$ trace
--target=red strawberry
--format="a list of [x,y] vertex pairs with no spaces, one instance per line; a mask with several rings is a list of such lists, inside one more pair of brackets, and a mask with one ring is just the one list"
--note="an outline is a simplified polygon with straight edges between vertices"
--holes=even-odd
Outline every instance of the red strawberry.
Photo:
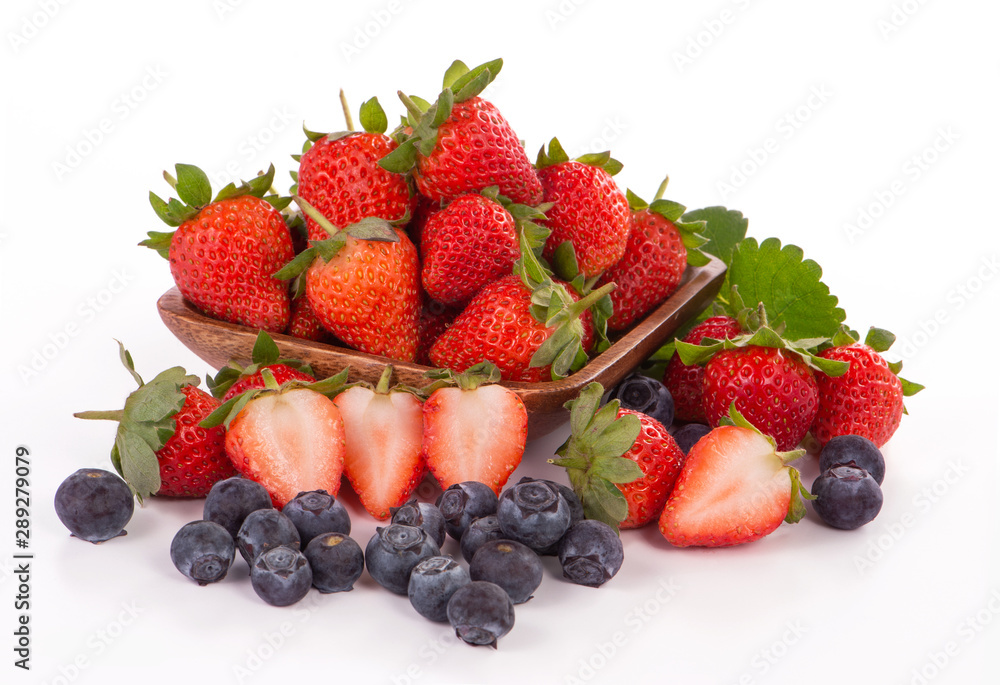
[[436,301],[424,298],[418,321],[418,347],[415,359],[418,364],[430,365],[429,351],[435,341],[450,326],[461,310],[456,308],[446,306]]
[[424,476],[426,468],[422,452],[423,419],[421,401],[412,393],[402,389],[389,389],[388,384],[393,369],[388,365],[376,388],[362,384],[355,385],[337,395],[334,400],[343,418],[346,435],[346,446],[344,471],[365,509],[374,517],[381,520],[389,517],[391,508],[398,507],[405,503]]
[[879,354],[890,347],[896,337],[887,331],[871,328],[864,344],[857,341],[851,336],[843,332],[833,339],[835,346],[822,351],[818,356],[825,359],[849,362],[850,368],[843,376],[835,377],[818,374],[819,409],[810,431],[822,446],[833,437],[853,434],[865,437],[880,447],[889,440],[899,426],[904,409],[903,399],[920,391],[923,387],[897,377],[902,364],[892,366]]
[[786,463],[802,455],[804,450],[788,453],[776,452],[774,442],[763,435],[734,412],[733,419],[738,425],[719,426],[693,446],[688,454],[659,520],[659,529],[670,544],[679,547],[693,546],[722,547],[750,542],[771,533],[784,521],[795,523],[803,517],[805,508],[800,498],[803,491],[797,471]]
[[[411,205],[410,192],[404,175],[386,171],[377,161],[399,147],[395,140],[385,135],[387,119],[377,100],[373,98],[361,106],[361,119],[366,131],[328,134],[306,132],[312,144],[299,158],[299,169],[295,179],[297,184],[293,192],[318,210],[338,229],[354,224],[367,217],[376,217],[390,221],[398,221],[407,216]],[[315,219],[306,216],[309,240],[323,240],[331,236]]]
[[237,188],[230,184],[212,201],[210,182],[204,172],[191,165],[177,164],[176,188],[180,199],[166,202],[150,192],[150,201],[159,218],[178,229],[171,233],[149,232],[149,238],[140,244],[156,250],[170,261],[171,273],[178,288],[185,298],[214,318],[272,332],[283,332],[288,325],[290,310],[288,287],[272,275],[293,256],[291,234],[279,210],[287,206],[287,199],[279,198],[262,199],[273,179],[274,169]]
[[660,199],[667,185],[665,180],[651,206],[630,192],[627,196],[631,210],[631,228],[623,257],[603,273],[598,283],[614,282],[618,286],[610,296],[614,312],[607,322],[608,328],[615,330],[626,329],[671,295],[679,285],[688,263],[703,264],[707,258],[696,248],[706,241],[695,232],[704,225],[679,221],[685,210],[681,204]]
[[453,63],[445,77],[444,90],[426,112],[406,95],[399,94],[409,112],[412,132],[396,153],[382,160],[382,166],[403,174],[415,166],[414,177],[419,193],[435,201],[446,201],[496,185],[500,193],[517,203],[534,206],[541,202],[542,190],[534,169],[517,135],[493,104],[476,96],[497,76],[503,61],[498,59],[470,70],[460,60]]
[[514,217],[494,196],[470,194],[459,197],[428,219],[423,229],[421,246],[422,266],[421,276],[424,289],[431,298],[448,305],[458,305],[467,302],[486,284],[510,272],[519,255],[518,233]]
[[638,463],[643,475],[632,482],[617,484],[618,489],[622,491],[628,504],[628,515],[620,524],[620,528],[637,528],[646,525],[658,517],[673,487],[686,456],[663,425],[653,418],[641,413],[626,409],[618,409],[618,418],[630,414],[637,415],[641,424],[641,432],[630,449],[621,456]]
[[521,460],[525,448],[527,431],[527,410],[516,392],[495,383],[499,378],[499,371],[490,364],[480,364],[461,374],[442,373],[438,377],[451,378],[458,387],[442,387],[433,392],[423,405],[423,451],[428,468],[443,489],[464,481],[478,481],[490,487],[498,494]]
[[[698,364],[686,365],[676,353],[670,360],[664,375],[663,382],[671,393],[675,403],[675,418],[684,421],[707,423],[702,401],[704,372],[704,367]],[[682,340],[687,343],[698,345],[706,338],[721,340],[731,339],[740,335],[742,331],[737,320],[728,316],[712,316],[694,327]]]
[[282,358],[280,351],[269,334],[261,330],[258,335],[251,353],[251,364],[244,367],[234,358],[213,377],[207,378],[209,388],[213,395],[227,401],[249,389],[266,387],[262,371],[267,368],[279,386],[289,381],[298,381],[309,383],[316,380],[309,365],[297,359]]
[[553,207],[546,211],[546,220],[539,222],[551,230],[551,235],[546,243],[544,257],[553,260],[557,248],[568,240],[573,246],[579,271],[588,277],[597,276],[620,260],[625,252],[631,228],[631,216],[627,199],[618,188],[612,177],[622,166],[608,154],[588,155],[577,160],[570,160],[556,139],[552,138],[547,154],[544,148],[540,151],[537,163],[546,203],[554,203]]
[[234,476],[235,472],[224,451],[225,431],[221,428],[203,428],[198,424],[222,403],[196,387],[200,380],[195,376],[188,376],[183,368],[175,367],[163,372],[146,384],[136,372],[131,356],[119,342],[121,360],[140,387],[126,399],[124,409],[106,412],[82,412],[73,415],[79,418],[115,420],[119,424],[111,456],[112,462],[140,500],[151,494],[178,497],[204,497],[215,482]]
[[329,336],[312,308],[307,297],[301,296],[292,300],[291,305],[291,317],[286,334],[297,338],[318,342],[324,340]]

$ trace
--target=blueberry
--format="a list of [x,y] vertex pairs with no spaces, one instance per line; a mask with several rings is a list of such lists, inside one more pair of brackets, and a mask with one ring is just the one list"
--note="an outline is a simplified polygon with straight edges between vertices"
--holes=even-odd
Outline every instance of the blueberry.
[[[554,487],[566,502],[569,507],[570,513],[570,526],[584,519],[584,511],[582,503],[579,497],[570,487],[554,481],[542,479],[542,481]],[[558,553],[558,540],[547,547],[535,550],[539,555],[546,556],[556,556]],[[518,483],[535,480],[524,476]]]
[[527,602],[541,583],[543,575],[543,567],[539,555],[528,547],[515,541],[502,539],[485,543],[479,548],[470,564],[470,575],[473,580],[492,582],[504,589],[514,604]]
[[235,556],[235,544],[233,538],[225,528],[212,521],[198,520],[184,525],[173,538],[170,549],[170,556],[176,568],[184,575],[202,586],[222,580],[226,576]]
[[420,528],[399,524],[390,524],[389,526],[376,528],[376,533],[370,540],[365,550],[365,563],[369,573],[380,585],[397,594],[407,595],[410,572],[421,560],[441,554],[438,545]]
[[696,423],[689,423],[677,429],[672,435],[675,441],[685,455],[689,452],[691,447],[703,437],[711,432],[712,428],[704,424]]
[[660,422],[664,427],[668,427],[672,424],[674,417],[674,400],[669,390],[658,380],[639,374],[633,374],[622,381],[610,391],[609,400],[618,399],[621,407],[634,410],[650,416]]
[[251,480],[237,476],[215,482],[205,500],[203,519],[221,524],[235,540],[247,515],[254,511],[273,508],[270,496],[263,486]]
[[447,606],[448,620],[459,638],[470,645],[487,645],[495,648],[498,639],[510,632],[514,624],[514,606],[507,593],[503,588],[486,581],[473,581],[454,592]]
[[505,537],[522,543],[535,550],[543,550],[558,541],[569,527],[571,518],[570,507],[566,501],[552,485],[543,481],[526,479],[504,491],[499,499],[497,517]]
[[816,498],[812,503],[815,511],[824,522],[833,527],[846,530],[855,529],[873,520],[879,512],[883,503],[883,494],[878,484],[870,474],[854,462],[837,465],[823,472],[813,483],[812,493]]
[[497,513],[498,498],[495,492],[489,487],[477,481],[467,481],[450,486],[439,497],[436,503],[445,520],[446,532],[455,539],[460,540],[465,531],[474,519]]
[[122,478],[106,470],[85,468],[77,471],[66,478],[59,486],[55,495],[54,503],[57,516],[75,537],[94,543],[99,543],[121,535],[125,535],[124,527],[130,520],[134,511],[134,499],[132,491]]
[[862,468],[866,470],[879,485],[883,483],[885,472],[885,464],[883,456],[878,447],[871,441],[864,437],[856,435],[844,435],[834,437],[828,441],[820,453],[819,462],[820,472],[824,472],[837,464],[845,464],[852,461]]
[[422,528],[440,548],[444,543],[446,534],[445,519],[436,505],[417,501],[416,499],[412,499],[402,506],[391,510],[392,514],[391,522],[414,526]]
[[278,510],[272,508],[259,510],[250,513],[243,522],[236,539],[237,546],[244,559],[253,567],[255,558],[265,551],[280,546],[286,546],[296,549],[300,549],[300,537],[292,521]]
[[313,585],[322,593],[350,591],[364,569],[364,555],[357,542],[345,534],[337,532],[329,532],[314,537],[305,548],[304,554],[310,565],[313,575]]
[[467,562],[471,562],[477,550],[485,543],[490,541],[505,538],[498,522],[496,515],[489,515],[477,519],[472,522],[461,538],[460,544],[462,555]]
[[257,595],[266,602],[274,606],[286,606],[296,603],[306,595],[312,585],[313,577],[310,565],[301,551],[288,546],[277,546],[259,554],[251,568],[251,584]]
[[302,549],[315,537],[323,533],[338,532],[349,536],[351,529],[351,523],[349,514],[343,505],[338,502],[323,489],[299,493],[283,507],[282,512],[293,522],[300,536],[300,545]]
[[447,606],[451,597],[458,589],[471,582],[469,572],[449,556],[434,556],[423,560],[414,567],[411,573],[408,585],[408,594],[411,604],[418,613],[433,621],[448,622]]
[[613,577],[619,570],[623,562],[623,546],[619,537],[609,525],[597,520],[584,520],[572,526],[559,543],[559,558],[565,577],[574,583],[590,587],[599,587]]

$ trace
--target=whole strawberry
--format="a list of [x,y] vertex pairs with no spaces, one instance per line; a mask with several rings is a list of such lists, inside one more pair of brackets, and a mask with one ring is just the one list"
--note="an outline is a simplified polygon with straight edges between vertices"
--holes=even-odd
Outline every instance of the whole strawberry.
[[[398,143],[386,135],[387,117],[375,97],[361,106],[360,119],[365,131],[324,134],[307,131],[307,149],[298,157],[299,167],[293,192],[317,209],[339,230],[368,217],[376,217],[392,222],[403,220],[410,210],[410,192],[404,175],[388,171],[377,164],[378,160],[392,152],[398,147]],[[309,239],[316,241],[330,238],[329,233],[313,218],[306,216]]]
[[209,388],[213,395],[225,402],[251,388],[265,388],[263,370],[268,369],[279,386],[289,381],[312,382],[316,380],[309,365],[297,359],[282,358],[280,352],[272,337],[262,330],[258,335],[251,353],[251,364],[244,367],[234,358],[213,377],[207,378]]
[[273,180],[274,168],[239,187],[232,184],[221,190],[213,201],[208,176],[195,166],[177,163],[175,187],[181,200],[171,198],[168,203],[150,192],[150,201],[159,218],[177,230],[173,232],[149,232],[149,238],[139,244],[151,248],[169,260],[171,273],[181,295],[214,318],[276,333],[284,332],[291,314],[287,285],[272,275],[294,256],[291,235],[280,210],[288,204],[288,198],[264,197]]
[[418,346],[415,361],[420,364],[430,365],[429,351],[434,343],[452,323],[462,309],[447,306],[424,296],[418,319]]
[[889,364],[880,353],[889,349],[896,337],[889,332],[881,329],[871,328],[863,344],[846,331],[840,332],[833,340],[834,346],[819,353],[820,358],[850,363],[848,371],[840,377],[818,376],[819,409],[810,431],[820,444],[824,445],[833,437],[843,435],[859,435],[869,439],[879,447],[889,440],[899,426],[904,411],[903,400],[919,391],[924,387],[897,377],[902,364]]
[[[670,392],[675,402],[675,417],[683,421],[707,423],[703,403],[703,389],[704,367],[698,364],[686,365],[676,353],[668,364],[664,375],[663,382]],[[711,317],[697,325],[683,338],[683,342],[698,345],[705,339],[724,340],[734,338],[742,334],[742,330],[737,320],[729,316],[722,315]]]
[[140,500],[150,495],[181,497],[205,497],[215,482],[237,475],[224,451],[225,430],[221,428],[204,428],[198,424],[222,404],[218,400],[197,388],[199,377],[187,375],[184,369],[175,367],[162,372],[146,384],[135,370],[131,356],[119,342],[120,357],[126,368],[140,386],[127,397],[124,409],[112,411],[88,411],[74,414],[76,418],[113,420],[119,423],[110,458],[114,466]]
[[651,205],[631,193],[627,194],[631,211],[631,227],[625,251],[620,260],[605,270],[598,283],[614,282],[618,286],[610,296],[614,311],[606,324],[610,330],[625,330],[672,294],[679,285],[688,263],[699,265],[707,263],[707,258],[697,248],[707,241],[696,233],[704,223],[684,223],[680,219],[686,209],[683,205],[661,199],[666,186],[665,180]]
[[542,190],[534,169],[517,135],[493,104],[477,96],[500,72],[502,61],[498,59],[470,69],[460,61],[454,62],[445,75],[442,92],[433,104],[423,109],[412,98],[399,94],[409,113],[410,135],[395,152],[382,160],[383,168],[406,174],[411,168],[420,194],[434,201],[448,201],[471,192],[478,192],[490,186],[498,186],[500,193],[516,203],[534,206],[541,202]]
[[544,192],[544,202],[553,204],[542,224],[551,230],[551,235],[546,243],[544,256],[551,261],[556,258],[556,250],[569,241],[574,251],[579,271],[587,277],[597,276],[619,261],[625,253],[631,227],[631,215],[626,197],[618,188],[612,176],[621,169],[621,164],[607,153],[587,155],[576,160],[570,160],[557,139],[553,138],[548,151],[540,150],[537,162],[538,173]]
[[288,327],[285,332],[287,335],[301,339],[317,342],[329,340],[330,336],[315,313],[307,297],[301,296],[293,298],[291,304],[291,315]]

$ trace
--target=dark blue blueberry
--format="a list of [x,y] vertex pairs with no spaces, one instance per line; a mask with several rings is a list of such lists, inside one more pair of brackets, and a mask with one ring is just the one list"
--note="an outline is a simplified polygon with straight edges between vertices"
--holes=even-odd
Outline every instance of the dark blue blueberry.
[[365,550],[365,565],[373,579],[388,590],[403,595],[407,595],[409,579],[412,569],[421,561],[429,557],[441,555],[439,547],[421,528],[399,524],[390,524],[389,526],[377,528],[376,533],[370,540]]
[[570,506],[556,488],[545,481],[526,479],[501,493],[496,516],[505,537],[522,543],[535,550],[544,550],[558,541],[570,526],[571,517]]
[[447,608],[448,620],[459,638],[470,645],[484,645],[496,648],[497,640],[507,634],[513,627],[515,620],[514,606],[506,591],[493,583],[485,581],[472,581],[455,592],[449,601]]
[[856,435],[835,436],[823,447],[819,457],[819,467],[821,473],[838,464],[845,464],[852,461],[862,468],[866,470],[879,485],[883,483],[885,472],[885,464],[883,456],[878,447],[871,441],[864,437]]
[[669,429],[674,419],[674,401],[672,395],[661,381],[639,374],[633,374],[622,381],[611,390],[608,400],[618,399],[621,407],[637,411],[652,417]]
[[673,438],[681,450],[685,455],[689,452],[691,447],[703,437],[711,432],[712,428],[704,424],[696,423],[688,423],[676,430],[673,434]]
[[313,575],[313,585],[322,593],[350,591],[364,569],[364,555],[357,542],[343,533],[331,532],[315,536],[306,547],[304,553],[311,567]]
[[623,546],[619,537],[609,525],[597,520],[584,520],[573,525],[561,540],[559,546],[559,558],[565,577],[574,583],[590,587],[599,587],[613,577],[619,570],[623,562]]
[[498,498],[495,492],[489,487],[477,481],[467,481],[450,486],[439,497],[436,504],[444,518],[447,533],[456,540],[460,540],[465,531],[474,519],[497,513]]
[[300,493],[283,507],[282,512],[292,521],[299,533],[302,549],[315,537],[324,533],[337,532],[349,536],[351,529],[351,521],[347,509],[324,490],[317,490]]
[[281,512],[272,508],[258,510],[250,513],[246,518],[239,531],[236,540],[237,547],[244,559],[253,567],[255,558],[267,550],[280,546],[286,546],[296,549],[300,549],[300,539],[297,529],[291,520]]
[[[566,502],[569,507],[570,513],[570,526],[584,519],[584,511],[582,503],[579,497],[570,487],[554,481],[548,480],[541,480],[554,487]],[[556,556],[558,553],[558,540],[556,542],[544,548],[535,550],[539,555],[546,556]],[[518,483],[535,480],[524,476]]]
[[837,465],[823,472],[813,483],[812,494],[817,498],[812,501],[814,510],[824,522],[833,527],[846,530],[855,529],[873,520],[879,512],[883,503],[883,496],[880,486],[869,473],[854,462]]
[[470,564],[470,575],[473,580],[493,582],[505,590],[514,604],[527,602],[541,583],[544,569],[539,555],[527,546],[512,540],[501,539],[485,543],[479,548]]
[[251,584],[257,595],[266,602],[274,606],[286,606],[296,603],[306,595],[312,585],[313,577],[310,565],[302,552],[297,549],[285,546],[278,546],[264,552],[257,557],[251,568]]
[[80,469],[66,478],[59,486],[55,495],[54,503],[57,516],[75,537],[94,543],[99,543],[127,533],[123,529],[131,518],[134,511],[134,499],[132,491],[122,478],[111,472],[100,469]]
[[469,572],[449,556],[435,556],[423,560],[412,569],[408,586],[408,596],[412,606],[423,616],[433,621],[448,622],[447,608],[450,598],[458,589],[471,582]]
[[247,515],[256,510],[273,508],[270,496],[263,486],[251,480],[237,476],[215,482],[205,500],[203,518],[217,523],[223,526],[235,540]]
[[201,585],[218,582],[226,576],[235,556],[235,543],[228,531],[220,525],[211,521],[199,520],[184,525],[173,538],[170,549],[170,556],[175,566],[182,574]]
[[492,540],[502,539],[504,536],[497,519],[496,515],[490,515],[476,519],[472,522],[462,537],[460,543],[462,555],[467,562],[471,562],[476,552],[483,544]]
[[445,519],[436,505],[412,499],[402,506],[391,510],[392,514],[391,522],[418,527],[423,529],[439,547],[443,545],[446,537]]

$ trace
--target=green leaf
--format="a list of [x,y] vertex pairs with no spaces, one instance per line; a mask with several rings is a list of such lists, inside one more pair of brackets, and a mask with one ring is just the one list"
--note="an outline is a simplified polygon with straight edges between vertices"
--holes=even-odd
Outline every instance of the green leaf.
[[211,186],[208,176],[197,166],[179,163],[175,165],[177,182],[176,191],[183,202],[193,207],[202,207],[209,204],[212,199]]
[[316,247],[311,247],[296,255],[291,261],[286,264],[279,270],[273,274],[273,277],[279,280],[290,280],[305,272],[312,264],[318,255]]
[[597,382],[591,382],[580,392],[577,398],[567,403],[567,407],[570,411],[570,424],[572,433],[576,435],[582,435],[594,417],[596,411],[600,404],[604,391],[603,386]]
[[389,221],[376,217],[367,217],[345,228],[344,232],[357,239],[384,242],[399,242],[399,236]]
[[788,523],[796,523],[802,519],[806,514],[806,509],[802,498],[815,499],[802,484],[800,475],[797,469],[789,467],[789,474],[791,478],[791,487],[792,491],[786,516],[784,520]]
[[156,214],[163,222],[172,227],[176,227],[183,223],[169,208],[168,203],[151,191],[149,193],[149,201]]
[[838,300],[821,280],[822,270],[816,262],[803,258],[803,251],[795,245],[782,246],[777,238],[769,238],[759,245],[755,239],[747,238],[740,243],[733,252],[729,275],[729,283],[737,288],[746,303],[763,303],[771,326],[776,329],[784,326],[784,338],[789,339],[820,337],[832,337],[845,319],[845,311],[837,306]]
[[123,423],[117,432],[115,444],[122,468],[123,477],[140,501],[146,497],[155,493],[160,489],[161,483],[158,460],[152,447],[138,435],[132,431]]
[[604,479],[596,478],[590,478],[585,484],[580,495],[586,518],[602,521],[609,525],[617,531],[620,523],[628,516],[628,504],[622,492],[612,483]]
[[917,383],[912,382],[900,377],[900,379],[902,385],[903,395],[907,397],[912,396],[925,389],[925,386]]
[[252,355],[251,359],[253,363],[261,366],[273,364],[280,358],[280,351],[273,339],[266,331],[262,330],[259,332],[252,350]]
[[388,118],[377,97],[373,97],[361,105],[359,113],[359,119],[362,127],[366,132],[383,134],[388,130]]
[[612,483],[627,484],[644,476],[643,471],[635,461],[621,456],[615,457],[594,457],[591,466],[591,473]]
[[383,157],[378,162],[379,166],[393,173],[405,174],[415,165],[417,152],[415,139],[411,138],[403,142],[394,150]]
[[552,267],[555,274],[566,281],[572,281],[580,274],[574,245],[571,240],[566,240],[557,246],[552,258]]
[[[436,129],[442,125],[450,117],[456,97],[450,89],[444,89],[432,108],[433,115],[430,121],[430,126],[434,131],[435,141],[436,143]],[[429,110],[426,116],[431,116],[432,112]]]
[[629,204],[630,209],[634,212],[643,210],[649,208],[649,204],[630,189],[626,189],[626,198]]
[[246,190],[246,194],[256,197],[261,198],[269,191],[273,183],[275,171],[273,164],[271,164],[266,172],[259,174],[245,183]]
[[673,223],[677,223],[684,214],[686,207],[676,202],[663,199],[657,199],[649,206],[649,210],[654,213],[658,214],[662,216]]
[[589,468],[590,463],[586,458],[575,456],[548,460],[548,463],[567,469],[575,469],[583,471]]
[[595,457],[619,457],[632,448],[641,431],[641,423],[638,417],[633,414],[626,414],[608,426],[594,442],[592,447]]
[[887,330],[871,327],[865,339],[865,344],[880,353],[888,350],[896,340],[896,336]]
[[140,375],[136,372],[133,359],[130,353],[121,342],[116,340],[119,348],[119,357],[123,365],[134,379],[139,387],[143,386],[144,382]]
[[477,95],[496,78],[502,67],[503,59],[496,59],[473,68],[455,79],[449,87],[455,94],[455,102],[461,102]]
[[469,72],[469,68],[465,63],[460,60],[455,60],[448,68],[445,73],[443,81],[442,89],[452,89],[453,86],[456,80]]
[[684,222],[693,222],[704,221],[705,225],[698,232],[709,240],[701,247],[702,251],[718,257],[728,265],[731,264],[733,252],[738,244],[745,238],[748,226],[748,220],[738,211],[719,206],[693,210],[685,213],[681,218]]

